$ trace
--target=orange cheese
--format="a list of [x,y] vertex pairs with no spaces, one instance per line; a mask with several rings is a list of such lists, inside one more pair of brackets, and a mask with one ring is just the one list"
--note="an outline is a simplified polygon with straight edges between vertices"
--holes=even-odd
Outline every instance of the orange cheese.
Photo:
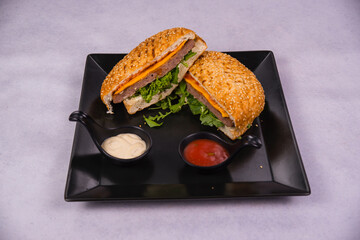
[[196,91],[200,92],[209,103],[217,110],[222,114],[222,117],[229,117],[229,115],[215,102],[202,86],[188,73],[187,73],[184,78],[186,82],[190,84]]
[[176,49],[161,60],[139,74],[132,79],[127,82],[116,90],[115,95],[121,92],[128,87],[134,84],[144,78],[150,73],[165,63],[181,49],[184,45],[186,41],[185,41],[179,45]]

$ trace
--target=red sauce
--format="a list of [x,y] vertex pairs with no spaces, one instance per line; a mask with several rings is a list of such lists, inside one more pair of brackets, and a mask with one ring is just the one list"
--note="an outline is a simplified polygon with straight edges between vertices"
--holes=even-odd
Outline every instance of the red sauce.
[[188,162],[198,166],[213,166],[218,164],[226,160],[229,156],[228,151],[218,143],[214,141],[207,139],[199,139],[193,141],[186,146],[184,150],[184,156]]

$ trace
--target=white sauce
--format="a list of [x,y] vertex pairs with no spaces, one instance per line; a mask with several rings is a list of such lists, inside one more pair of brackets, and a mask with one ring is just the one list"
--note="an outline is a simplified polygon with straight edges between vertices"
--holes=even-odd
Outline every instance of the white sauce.
[[145,141],[141,139],[138,135],[129,133],[123,133],[125,134],[121,134],[109,138],[104,141],[101,146],[107,153],[115,157],[123,159],[129,159],[137,157],[144,153],[146,149],[146,145]]

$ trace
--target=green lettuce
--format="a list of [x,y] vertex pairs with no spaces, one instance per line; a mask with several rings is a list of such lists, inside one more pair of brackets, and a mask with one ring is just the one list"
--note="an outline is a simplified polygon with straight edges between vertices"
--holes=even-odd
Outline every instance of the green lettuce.
[[171,111],[168,112],[164,114],[160,112],[156,116],[152,116],[146,117],[143,115],[143,117],[145,121],[149,127],[158,127],[162,125],[164,123],[160,122],[162,123],[158,122],[163,119],[167,116],[171,114]]
[[149,84],[141,88],[136,92],[134,96],[139,96],[140,94],[145,101],[145,102],[149,103],[152,99],[153,96],[168,89],[173,86],[171,85],[173,84],[177,84],[178,82],[178,77],[179,69],[180,68],[176,67],[175,68],[162,77],[157,79]]
[[184,57],[182,61],[180,62],[186,67],[188,67],[188,64],[185,62],[188,60],[195,55],[196,55],[196,52],[193,52],[191,49]]
[[213,126],[218,127],[224,126],[224,124],[211,112],[209,110],[206,106],[193,97],[190,93],[186,91],[186,84],[183,80],[173,93],[161,101],[156,104],[152,109],[170,110],[165,113],[160,112],[155,116],[151,116],[147,117],[143,116],[147,124],[151,127],[160,127],[163,123],[158,121],[163,120],[163,119],[173,113],[179,112],[183,106],[188,105],[191,111],[195,115],[200,115],[201,124],[213,127]]
[[[186,90],[186,84],[183,80],[173,93],[162,100],[155,104],[155,107],[149,109],[155,109],[170,110],[165,113],[159,112],[158,113],[158,114],[154,116],[148,116],[150,117],[143,116],[143,117],[147,124],[151,127],[158,127],[162,125],[163,123],[158,121],[163,119],[169,115],[173,113],[179,112],[182,108],[183,106],[187,104],[186,99],[186,98],[189,94]],[[177,100],[176,104],[174,101]]]
[[224,125],[208,108],[202,103],[196,99],[191,95],[190,94],[187,98],[189,107],[191,111],[194,115],[200,115],[200,118],[201,124],[213,127],[213,126],[218,127],[224,126]]

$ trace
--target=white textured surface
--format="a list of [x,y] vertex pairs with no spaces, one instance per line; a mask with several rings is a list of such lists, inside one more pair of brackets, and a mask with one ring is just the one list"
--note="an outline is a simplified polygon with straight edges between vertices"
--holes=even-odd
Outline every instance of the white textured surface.
[[[210,1],[100,1],[96,4],[92,1],[18,1],[2,0],[0,4],[0,117],[0,239],[278,239],[359,239],[360,207],[360,156],[359,152],[360,146],[360,70],[360,2],[355,0],[333,1]],[[90,53],[121,53],[129,51],[145,38],[161,30],[176,26],[184,26],[194,30],[207,41],[209,49],[224,51],[259,50],[272,50],[275,55],[288,107],[312,191],[310,196],[279,199],[257,199],[214,201],[141,202],[131,203],[65,203],[63,196],[75,124],[68,122],[67,117],[78,105],[86,56]]]

